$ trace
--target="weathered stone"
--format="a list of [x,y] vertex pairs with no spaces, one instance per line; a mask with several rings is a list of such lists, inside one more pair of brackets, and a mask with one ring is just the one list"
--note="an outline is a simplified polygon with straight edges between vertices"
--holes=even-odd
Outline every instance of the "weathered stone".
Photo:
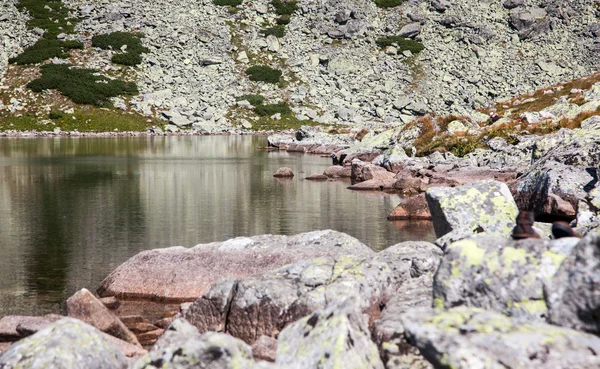
[[305,178],[306,180],[319,181],[327,180],[329,177],[323,174],[311,174]]
[[414,38],[420,34],[421,30],[421,24],[417,22],[413,22],[415,23],[411,23],[407,24],[401,28],[398,34],[400,36],[406,38]]
[[141,333],[137,336],[141,345],[145,346],[149,346],[153,344],[161,337],[165,330],[159,328],[154,330]]
[[473,308],[461,307],[445,311],[427,311],[413,310],[403,315],[402,319],[408,339],[415,344],[426,359],[432,363],[435,368],[452,368],[461,369],[484,368],[522,368],[547,369],[593,368],[600,366],[600,357],[595,353],[600,352],[600,338],[592,335],[546,324],[541,322],[525,323],[516,319],[509,318],[499,313]]
[[109,340],[97,329],[78,320],[65,318],[42,329],[35,334],[12,345],[0,355],[0,367],[7,369],[19,368],[28,369],[122,369],[127,368],[127,359],[118,347]]
[[432,219],[426,199],[424,194],[420,194],[418,195],[402,199],[401,203],[387,216],[387,220],[430,220]]
[[147,299],[176,302],[193,301],[202,295],[213,282],[225,277],[241,277],[275,269],[298,260],[326,255],[352,254],[363,255],[372,255],[372,250],[356,239],[340,232],[327,230],[310,232],[292,236],[278,236],[268,235],[249,237],[241,237],[222,242],[201,245],[191,248],[175,247],[145,251],[131,258],[110,274],[102,283],[98,291],[99,295],[135,299]]
[[363,315],[359,304],[352,299],[337,301],[318,311],[286,327],[279,335],[276,359],[276,364],[286,367],[303,368],[316,368],[331,369],[335,368],[362,369],[372,368],[383,369],[384,367],[379,355],[377,348],[370,338],[367,322]]
[[63,318],[64,317],[53,314],[39,317],[31,316],[5,316],[0,319],[0,341],[15,341],[35,333],[44,327]]
[[69,317],[75,318],[83,321],[97,328],[102,331],[114,336],[127,342],[138,345],[139,343],[134,334],[125,326],[121,320],[107,309],[91,292],[84,288],[77,292],[66,301],[66,312]]
[[546,299],[549,309],[549,321],[554,324],[600,335],[600,234],[592,232],[579,242],[574,248],[572,252],[563,262],[558,271],[545,287]]
[[436,234],[439,238],[452,231],[464,231],[474,233],[485,232],[508,236],[512,230],[518,211],[517,207],[507,186],[503,183],[495,181],[481,181],[455,188],[431,188],[425,193],[432,217]]
[[266,336],[261,336],[251,345],[253,355],[255,360],[261,360],[270,362],[274,362],[275,360],[277,348],[277,340],[274,338]]
[[284,167],[283,168],[279,168],[273,175],[273,177],[280,178],[289,178],[294,177],[294,173],[293,172],[290,168]]
[[435,305],[439,307],[471,306],[497,311],[520,319],[544,321],[547,316],[547,307],[544,301],[543,286],[557,271],[561,263],[567,256],[578,240],[571,237],[553,241],[537,239],[526,239],[518,241],[497,237],[481,236],[475,238],[462,240],[452,244],[446,249],[446,253],[435,276],[433,293]]
[[351,167],[347,166],[333,166],[325,170],[323,174],[330,178],[350,178],[351,176]]
[[351,190],[362,191],[376,191],[393,190],[396,180],[392,178],[393,179],[383,180],[375,179],[367,180],[350,186],[347,188]]

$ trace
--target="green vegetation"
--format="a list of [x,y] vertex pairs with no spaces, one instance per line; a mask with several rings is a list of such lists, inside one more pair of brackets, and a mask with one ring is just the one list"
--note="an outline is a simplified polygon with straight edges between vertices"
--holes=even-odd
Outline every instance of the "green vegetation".
[[64,114],[62,112],[53,110],[49,113],[48,117],[49,119],[56,120],[63,118]]
[[400,5],[406,1],[407,0],[374,0],[374,2],[378,8],[391,8],[396,7]]
[[297,2],[292,0],[287,1],[285,0],[272,0],[271,3],[272,5],[275,9],[277,15],[290,15],[294,13],[298,8]]
[[277,69],[272,68],[264,65],[260,65],[258,66],[253,66],[247,69],[246,73],[251,81],[260,81],[274,84],[278,83],[282,75],[282,71]]
[[425,46],[421,43],[410,39],[408,39],[398,36],[391,36],[380,38],[376,40],[376,44],[381,48],[394,45],[398,47],[401,52],[408,50],[414,54],[419,52],[423,50]]
[[284,37],[285,27],[284,25],[280,25],[272,27],[263,30],[260,32],[266,36],[272,35],[276,37],[280,38]]
[[116,64],[131,66],[137,65],[142,62],[141,54],[149,51],[142,44],[140,38],[144,36],[139,33],[118,32],[114,32],[109,34],[97,35],[92,38],[92,46],[104,49],[121,50],[122,47],[126,45],[125,53],[117,54],[112,57],[111,61]]
[[239,101],[245,100],[248,101],[251,105],[256,106],[264,104],[265,98],[263,95],[255,94],[248,94],[242,96],[237,99]]
[[83,44],[78,41],[63,41],[55,39],[47,39],[43,38],[38,40],[35,44],[27,48],[20,54],[17,57],[9,59],[9,63],[23,65],[34,64],[39,63],[51,58],[66,58],[69,56],[67,51],[73,49],[83,49]]
[[243,0],[213,0],[213,3],[218,6],[230,6],[235,7],[241,5],[243,2]]
[[286,25],[290,23],[291,19],[291,15],[287,14],[283,14],[285,15],[281,15],[276,21],[278,25]]
[[287,103],[280,103],[276,104],[272,104],[262,105],[255,106],[254,110],[256,114],[263,117],[267,116],[271,116],[276,114],[287,115],[292,113],[291,109]]
[[98,75],[99,71],[91,69],[80,69],[74,68],[70,65],[62,65],[48,64],[41,67],[42,76],[28,84],[27,87],[36,92],[40,92],[49,89],[56,89],[77,104],[89,104],[99,106],[109,105],[109,98],[121,95],[134,95],[138,93],[137,88],[134,82],[127,83],[120,80],[110,80],[106,77]]
[[45,31],[44,36],[45,39],[55,39],[58,34],[63,33],[73,33],[78,19],[69,17],[69,9],[62,5],[62,1],[52,0],[20,0],[17,6],[20,12],[27,11],[31,18],[28,22],[28,29],[40,28]]

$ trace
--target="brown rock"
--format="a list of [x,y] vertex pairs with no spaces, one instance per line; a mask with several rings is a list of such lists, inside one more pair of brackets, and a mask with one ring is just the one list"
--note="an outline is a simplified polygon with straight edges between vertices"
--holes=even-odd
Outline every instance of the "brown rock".
[[422,193],[416,196],[405,198],[402,201],[387,217],[388,220],[430,220],[432,219],[426,199],[425,194]]
[[389,172],[384,168],[373,164],[363,162],[355,159],[352,163],[351,172],[351,178],[353,183],[357,183],[370,180],[386,180],[394,178],[396,174]]
[[251,345],[252,349],[253,357],[257,360],[261,360],[271,362],[275,362],[275,358],[277,349],[277,340],[271,337],[262,335]]
[[119,308],[120,304],[120,303],[115,297],[111,296],[112,297],[107,297],[101,298],[99,299],[105,307],[106,307],[111,310],[115,310]]
[[129,329],[137,335],[158,329],[158,327],[150,323],[150,321],[140,316],[123,316],[119,318],[125,325]]
[[280,168],[273,174],[274,177],[279,178],[289,178],[294,177],[294,173],[293,172],[290,168],[284,167]]
[[348,187],[348,189],[352,190],[363,191],[376,191],[393,190],[396,180],[392,178],[387,180],[381,180],[373,179],[358,183]]
[[168,318],[164,318],[157,321],[153,324],[160,328],[165,329],[166,329],[170,326],[174,319],[174,317],[170,317]]
[[163,329],[157,329],[155,330],[143,333],[137,336],[142,346],[149,346],[155,343],[158,339],[163,334],[165,330]]
[[328,179],[329,177],[325,175],[321,174],[311,174],[304,179],[308,180],[319,181],[324,181]]
[[404,175],[400,176],[396,176],[396,181],[393,187],[401,193],[411,195],[415,195],[426,191],[428,187],[428,179],[419,178]]
[[12,343],[13,342],[0,342],[0,353],[1,353],[7,349]]
[[347,166],[332,166],[325,170],[323,174],[330,178],[350,178],[351,176],[351,167]]
[[81,320],[97,328],[102,331],[132,344],[139,345],[135,335],[125,326],[121,320],[107,309],[91,292],[84,288],[76,293],[67,300],[66,305],[66,311],[68,316]]
[[62,318],[61,316],[52,314],[51,315],[41,316],[6,316],[0,319],[0,341],[5,341],[12,342],[28,336],[35,333],[42,328]]
[[124,341],[113,336],[103,333],[106,338],[118,346],[125,356],[132,358],[137,358],[142,356],[148,353],[148,351],[144,349],[139,345],[135,345]]

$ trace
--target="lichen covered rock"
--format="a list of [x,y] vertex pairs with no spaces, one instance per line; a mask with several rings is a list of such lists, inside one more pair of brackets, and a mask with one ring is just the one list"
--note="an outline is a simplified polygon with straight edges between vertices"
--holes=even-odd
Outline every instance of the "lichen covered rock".
[[127,359],[117,346],[106,338],[103,333],[91,326],[79,320],[69,318],[65,318],[42,329],[35,334],[12,345],[0,355],[0,368],[7,369],[121,369],[127,368]]
[[426,197],[431,213],[435,231],[437,237],[441,237],[450,232],[463,231],[469,233],[479,233],[484,232],[508,236],[512,230],[518,211],[517,207],[507,186],[503,183],[495,181],[480,181],[454,188],[438,187],[429,189],[426,193]]
[[572,254],[567,257],[558,271],[551,280],[547,282],[545,289],[549,311],[549,321],[554,324],[575,329],[589,332],[599,335],[600,331],[600,234],[596,232],[588,235],[573,249]]
[[547,308],[544,298],[543,290],[544,282],[552,278],[564,260],[578,241],[574,238],[566,238],[552,241],[537,239],[529,239],[517,241],[498,237],[481,236],[475,238],[461,240],[449,246],[434,279],[433,297],[435,306],[444,307],[469,306],[493,310],[526,320],[544,321],[547,316]]
[[289,368],[313,368],[332,369],[336,368],[355,369],[383,369],[384,367],[375,344],[371,341],[366,319],[361,313],[361,308],[351,299],[330,305],[290,325],[281,332],[278,339],[278,346],[276,358],[276,364]]
[[505,316],[499,313],[473,308],[462,307],[443,311],[427,311],[413,310],[403,315],[402,320],[406,328],[406,335],[419,349],[422,354],[437,368],[474,369],[499,369],[503,368],[522,369],[549,369],[596,368],[600,366],[600,338],[592,335],[539,322],[525,323]]

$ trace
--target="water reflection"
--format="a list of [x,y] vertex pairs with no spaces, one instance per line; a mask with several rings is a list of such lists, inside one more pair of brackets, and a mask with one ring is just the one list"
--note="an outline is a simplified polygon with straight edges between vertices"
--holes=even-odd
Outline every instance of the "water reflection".
[[[433,239],[433,230],[429,222],[387,222],[386,216],[400,200],[393,195],[352,192],[346,189],[348,182],[311,182],[302,179],[304,175],[322,172],[329,164],[329,159],[316,156],[258,151],[255,147],[265,145],[265,139],[258,137],[156,137],[151,138],[85,139],[50,139],[0,140],[0,247],[3,256],[0,260],[0,314],[38,314],[60,311],[60,303],[79,288],[86,287],[93,290],[108,273],[129,257],[142,250],[175,245],[192,246],[196,244],[265,233],[292,234],[318,229],[334,229],[351,234],[375,249],[382,249],[392,244],[411,239]],[[271,174],[281,166],[291,167],[298,176],[288,181],[276,181]]]

